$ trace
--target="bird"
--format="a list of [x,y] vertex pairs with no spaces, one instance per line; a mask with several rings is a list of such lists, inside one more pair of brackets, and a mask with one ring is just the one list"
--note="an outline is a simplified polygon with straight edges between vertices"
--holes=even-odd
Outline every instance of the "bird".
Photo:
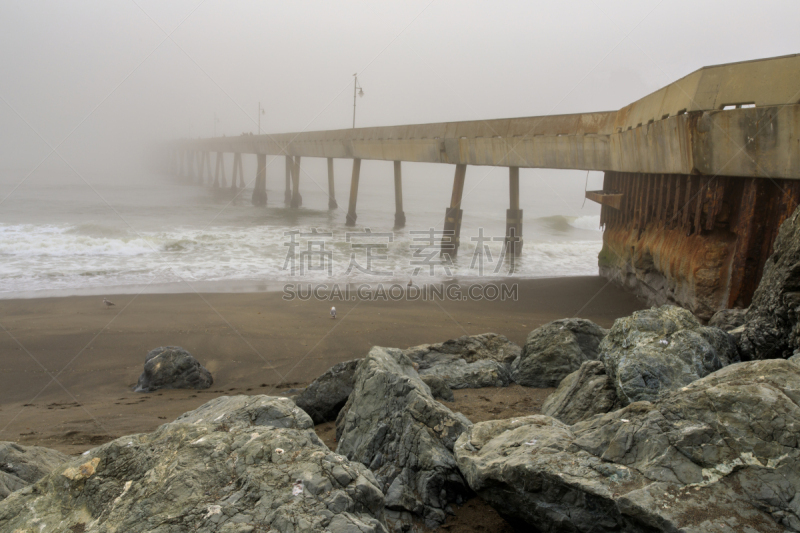
[[407,285],[408,288],[413,287],[413,279],[410,279]]
[[104,298],[103,301],[104,305],[105,303],[106,308],[110,308],[110,307],[115,305],[114,303]]
[[330,314],[331,314],[331,318],[334,319],[336,318],[336,309],[335,307],[331,307]]

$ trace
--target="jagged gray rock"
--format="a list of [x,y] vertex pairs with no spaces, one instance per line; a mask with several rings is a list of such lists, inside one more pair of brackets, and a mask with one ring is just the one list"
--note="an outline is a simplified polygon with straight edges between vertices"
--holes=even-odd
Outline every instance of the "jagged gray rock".
[[653,401],[662,393],[680,388],[733,362],[738,362],[739,358],[735,343],[732,337],[718,328],[702,326],[692,313],[679,307],[665,305],[661,307],[635,312],[630,316],[617,319],[609,333],[599,346],[600,358],[604,363],[606,372],[612,380],[622,405],[641,400]]
[[708,326],[713,327],[718,327],[724,331],[728,332],[741,326],[745,323],[745,320],[747,309],[723,309],[715,313],[708,322]]
[[420,378],[430,388],[432,396],[436,399],[451,402],[455,400],[454,395],[452,391],[443,379],[434,375],[421,375]]
[[155,348],[147,354],[143,371],[134,390],[138,392],[150,392],[161,389],[205,389],[213,385],[213,378],[209,371],[203,367],[189,352],[180,347],[172,346]]
[[346,402],[353,389],[353,379],[356,367],[360,359],[357,359],[336,364],[315,380],[298,394],[292,398],[298,406],[309,414],[316,424],[335,420],[339,412]]
[[757,360],[775,358],[788,358],[800,345],[800,273],[800,207],[782,224],[773,245],[773,252],[764,265],[762,277],[756,289],[745,317],[744,329],[737,340],[742,360]]
[[71,459],[69,456],[55,450],[43,447],[21,445],[13,442],[1,441],[0,446],[0,499],[7,497],[10,493],[34,483],[60,465]]
[[[51,533],[91,532],[162,533],[185,531],[232,533],[275,531],[387,532],[383,520],[384,499],[370,470],[328,450],[307,426],[312,420],[288,399],[259,397],[255,404],[244,404],[236,397],[216,401],[211,407],[197,409],[194,414],[161,426],[153,433],[123,437],[92,450],[62,466],[32,486],[13,493],[0,503],[0,531],[47,531]],[[205,418],[208,413],[224,415],[216,421]],[[266,412],[278,413],[276,420],[268,420]],[[298,427],[279,427],[296,420]],[[236,404],[246,411],[238,414]],[[303,416],[292,417],[295,410]]]
[[289,428],[301,430],[311,430],[308,435],[313,439],[313,421],[307,413],[297,407],[295,403],[287,398],[262,395],[237,395],[235,396],[223,396],[215,398],[195,409],[181,415],[176,419],[175,423],[197,424],[201,423],[214,424],[225,427],[230,427],[235,425],[254,426],[266,426],[280,428]]
[[503,336],[492,333],[470,336],[464,336],[441,343],[416,346],[402,352],[419,366],[419,376],[435,376],[441,378],[450,389],[493,387],[502,387],[510,384],[510,365],[522,352],[520,347]]
[[587,361],[576,371],[564,378],[555,392],[546,399],[541,410],[542,414],[553,417],[566,424],[570,425],[595,415],[605,413],[621,407],[614,384],[605,371],[605,367],[601,361]]
[[458,470],[452,452],[454,441],[471,424],[466,418],[455,414],[433,398],[427,385],[421,380],[410,359],[400,349],[373,347],[356,370],[354,390],[337,420],[338,453],[366,465],[375,473],[380,489],[386,494],[387,522],[397,530],[413,516],[423,519],[428,527],[435,528],[444,521],[450,502],[460,502],[468,490]]
[[525,386],[541,388],[556,387],[569,374],[576,371],[585,361],[598,359],[598,345],[608,332],[589,320],[574,318],[553,321],[534,330],[528,335],[523,353],[512,365],[512,379],[517,383]]
[[732,533],[739,532],[780,533],[800,531],[800,447],[800,366],[781,359],[733,364],[653,402],[637,402],[611,413],[596,416],[570,426],[544,415],[477,423],[459,438],[454,451],[460,468],[472,488],[504,516],[527,524],[540,532],[639,532]]

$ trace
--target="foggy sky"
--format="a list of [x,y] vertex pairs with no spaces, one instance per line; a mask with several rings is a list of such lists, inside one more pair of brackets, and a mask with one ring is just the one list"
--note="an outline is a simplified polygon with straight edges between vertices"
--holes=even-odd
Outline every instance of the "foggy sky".
[[[262,117],[263,132],[278,132],[348,128],[352,119],[352,74],[357,71],[366,96],[358,101],[357,126],[371,126],[554,114],[617,109],[705,65],[800,53],[800,2],[793,0],[754,3],[739,1],[646,1],[486,2],[455,0],[246,2],[135,0],[62,1],[7,1],[0,3],[0,173],[13,182],[48,156],[53,145],[77,169],[130,165],[147,143],[164,139],[213,135],[215,112],[219,136],[255,132],[259,100],[267,112]],[[42,167],[65,164],[52,154]]]

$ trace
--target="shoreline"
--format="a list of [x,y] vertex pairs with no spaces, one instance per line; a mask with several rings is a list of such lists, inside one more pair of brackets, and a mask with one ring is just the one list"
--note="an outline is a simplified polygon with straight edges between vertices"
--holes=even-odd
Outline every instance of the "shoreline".
[[[117,285],[63,289],[40,289],[36,290],[0,292],[0,301],[35,299],[98,296],[177,294],[191,294],[200,293],[211,294],[228,293],[235,294],[258,293],[281,293],[288,284],[317,285],[321,284],[356,287],[362,285],[370,286],[399,284],[405,286],[409,278],[398,278],[389,280],[373,281],[362,280],[354,281],[345,279],[339,280],[315,280],[303,281],[297,280],[273,281],[257,280],[178,281],[170,283]],[[465,286],[504,283],[524,283],[536,280],[556,280],[584,278],[596,276],[580,276],[566,275],[561,276],[527,277],[480,277],[476,276],[454,277],[445,279],[425,278],[415,278],[416,285],[440,285],[461,284]]]
[[[217,396],[237,394],[278,394],[287,388],[304,386],[339,362],[363,357],[372,346],[407,347],[489,332],[501,334],[522,346],[530,330],[556,319],[578,315],[609,328],[615,320],[645,306],[630,294],[596,276],[519,280],[519,298],[515,301],[432,300],[406,301],[359,300],[336,303],[338,319],[330,320],[330,303],[312,299],[284,301],[280,292],[108,295],[117,305],[107,310],[98,296],[81,296],[0,300],[0,359],[3,371],[0,375],[0,440],[40,445],[76,453],[123,435],[147,432]],[[148,351],[163,345],[183,346],[214,375],[214,384],[208,390],[166,390],[145,394],[132,392]]]

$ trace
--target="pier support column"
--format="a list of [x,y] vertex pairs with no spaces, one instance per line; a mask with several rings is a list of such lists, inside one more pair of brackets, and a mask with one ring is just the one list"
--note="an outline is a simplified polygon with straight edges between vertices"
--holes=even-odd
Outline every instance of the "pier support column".
[[353,162],[349,201],[348,212],[346,216],[346,226],[355,226],[357,217],[356,210],[358,190],[360,175],[361,159],[354,159]]
[[395,203],[396,209],[395,216],[394,229],[399,229],[405,227],[406,219],[403,209],[402,184],[401,165],[401,161],[394,161],[394,183]]
[[179,161],[178,178],[186,178],[186,152],[182,151],[178,155]]
[[255,183],[251,199],[252,204],[256,206],[265,206],[267,203],[266,180],[266,154],[257,154],[257,171]]
[[327,158],[328,184],[329,192],[329,196],[328,209],[337,209],[338,205],[335,198],[334,173],[333,162],[333,158]]
[[204,156],[204,160],[203,165],[204,170],[203,174],[205,175],[207,168],[208,179],[208,183],[211,184],[212,182],[210,156],[210,152],[208,151],[203,152]]
[[299,191],[300,173],[300,156],[295,156],[292,166],[292,187],[291,208],[299,208],[302,204],[302,197]]
[[204,183],[204,165],[203,167],[204,160],[203,156],[205,152],[199,151],[195,153],[195,157],[197,165],[197,183],[201,185]]
[[452,235],[443,235],[441,246],[441,253],[456,257],[460,243],[460,233],[462,216],[461,203],[465,178],[466,168],[466,164],[457,164],[455,172],[454,181],[450,207],[446,209],[444,228],[445,232],[452,231]]
[[215,187],[226,187],[226,182],[225,174],[224,159],[223,152],[217,152],[216,163],[215,177],[214,184]]
[[196,181],[195,161],[196,157],[194,152],[187,152],[187,162],[188,166],[187,179],[188,183],[192,184]]
[[232,175],[231,184],[230,188],[233,190],[237,190],[237,176],[242,172],[241,165],[241,154],[237,153],[234,153]]
[[521,255],[522,245],[522,211],[519,207],[519,167],[509,167],[509,183],[510,207],[507,211],[505,243],[506,243],[505,251],[516,257]]
[[285,158],[285,192],[284,201],[285,205],[290,205],[292,200],[291,183],[291,179],[293,163],[293,156],[286,155]]

